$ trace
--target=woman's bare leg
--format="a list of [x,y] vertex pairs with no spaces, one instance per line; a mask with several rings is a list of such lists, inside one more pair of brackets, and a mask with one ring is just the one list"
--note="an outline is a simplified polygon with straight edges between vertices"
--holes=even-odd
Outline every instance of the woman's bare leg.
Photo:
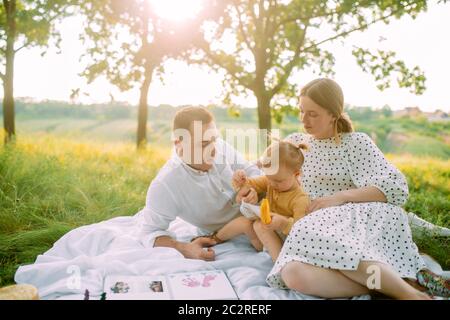
[[263,247],[261,242],[255,232],[253,228],[253,221],[252,221],[242,216],[232,220],[219,230],[216,234],[218,238],[224,241],[231,239],[239,235],[244,234],[248,237],[250,241],[253,246],[257,251],[261,251]]
[[281,239],[274,231],[266,229],[262,226],[262,222],[260,220],[256,220],[253,225],[254,230],[257,236],[267,250],[273,261],[275,262],[281,250],[283,244]]
[[281,271],[281,276],[285,284],[291,289],[293,289],[302,293],[327,298],[342,298],[368,294],[369,290],[364,286],[350,279],[342,274],[337,270],[321,268],[309,264],[293,261],[286,264]]
[[393,298],[398,299],[415,300],[432,299],[425,293],[421,292],[404,281],[393,268],[386,264],[377,262],[361,261],[357,269],[353,271],[338,270],[344,275],[350,279],[362,285],[369,286],[374,285],[373,289]]

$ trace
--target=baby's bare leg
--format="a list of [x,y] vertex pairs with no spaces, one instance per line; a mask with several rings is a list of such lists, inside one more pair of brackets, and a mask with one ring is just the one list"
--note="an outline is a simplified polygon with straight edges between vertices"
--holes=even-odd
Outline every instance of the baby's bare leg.
[[253,228],[253,221],[252,221],[242,216],[237,218],[236,218],[228,223],[217,232],[216,236],[220,239],[224,241],[228,240],[237,236],[243,234],[247,235],[251,243],[255,248],[256,250],[261,251],[262,249],[262,243],[258,238]]
[[269,230],[264,228],[261,221],[258,220],[254,222],[253,227],[255,231],[257,236],[262,243],[264,247],[268,250],[269,254],[274,262],[276,261],[283,245],[282,241],[278,235],[275,231]]

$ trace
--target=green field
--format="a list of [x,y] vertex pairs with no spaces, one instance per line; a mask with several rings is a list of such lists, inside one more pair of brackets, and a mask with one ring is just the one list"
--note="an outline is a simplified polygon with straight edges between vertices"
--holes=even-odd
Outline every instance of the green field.
[[[101,221],[116,216],[133,215],[144,206],[147,187],[170,154],[170,150],[167,144],[163,146],[150,144],[146,151],[136,151],[133,143],[79,142],[79,136],[74,139],[35,132],[33,135],[21,135],[15,146],[0,149],[0,233],[0,286],[12,283],[14,274],[19,265],[32,263],[38,255],[49,249],[56,240],[73,228]],[[449,213],[450,205],[450,160],[445,160],[394,155],[389,157],[407,175],[411,193],[406,209],[416,213],[432,222],[450,227]],[[415,238],[421,250],[430,254],[440,262],[446,270],[450,268],[450,247],[448,239],[423,237]],[[36,126],[44,124],[35,122]]]
[[[135,143],[137,118],[136,108],[128,105],[96,105],[92,106],[78,105],[73,105],[55,102],[29,103],[18,101],[17,106],[17,119],[16,123],[18,135],[33,136],[37,134],[52,134],[57,136],[85,142],[102,142]],[[356,130],[364,132],[371,136],[383,152],[398,155],[410,154],[414,156],[438,158],[444,160],[450,159],[450,121],[430,122],[423,117],[396,117],[382,110],[374,110],[370,108],[349,108],[347,111],[352,119]],[[178,108],[165,105],[149,108],[147,141],[165,145],[170,143],[171,123],[174,115]],[[230,111],[224,108],[210,106],[210,110],[214,113],[219,128],[224,133],[226,129],[257,129],[257,115],[255,109],[245,108],[238,110],[239,117],[231,116]],[[273,129],[280,129],[282,136],[302,130],[295,110],[284,116],[281,123],[273,122]]]

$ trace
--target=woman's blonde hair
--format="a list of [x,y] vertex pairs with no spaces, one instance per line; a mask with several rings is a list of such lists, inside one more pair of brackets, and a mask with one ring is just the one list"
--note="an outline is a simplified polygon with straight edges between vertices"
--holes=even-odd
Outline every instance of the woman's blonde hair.
[[346,133],[354,131],[352,123],[348,115],[344,111],[344,96],[341,87],[333,80],[325,78],[320,78],[312,81],[305,85],[301,90],[300,97],[305,96],[312,100],[321,107],[328,111],[336,119],[334,125],[334,136],[338,144],[340,142],[339,133]]
[[272,137],[273,140],[275,140],[264,152],[261,162],[261,166],[264,168],[268,168],[272,166],[272,155],[274,148],[277,148],[278,154],[279,159],[278,160],[280,167],[283,166],[293,171],[300,170],[304,162],[304,158],[303,151],[308,149],[307,144],[300,144],[296,145],[288,141],[283,140],[279,140]]

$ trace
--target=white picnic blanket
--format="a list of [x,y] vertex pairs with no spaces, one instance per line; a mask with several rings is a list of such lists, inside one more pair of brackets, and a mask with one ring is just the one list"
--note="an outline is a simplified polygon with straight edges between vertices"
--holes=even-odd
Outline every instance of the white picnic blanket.
[[[143,218],[140,212],[133,217],[118,217],[102,222],[74,229],[57,241],[51,249],[39,256],[33,264],[22,266],[16,272],[15,279],[16,283],[28,283],[38,288],[41,299],[83,299],[85,290],[89,290],[91,299],[98,299],[103,291],[103,282],[106,275],[159,275],[172,273],[216,269],[220,269],[225,271],[240,299],[319,299],[289,290],[271,289],[264,281],[273,264],[267,252],[256,252],[245,237],[240,237],[228,242],[215,246],[216,260],[211,263],[199,260],[185,259],[177,250],[170,248],[144,248],[138,237]],[[178,219],[170,225],[170,231],[176,235],[178,240],[187,241],[198,234],[198,230],[193,226]],[[367,294],[352,299],[371,299]]]
[[[251,246],[247,239],[243,237],[215,246],[216,261],[208,262],[184,258],[179,252],[171,248],[144,248],[137,237],[142,221],[141,213],[131,217],[120,217],[72,230],[57,241],[51,249],[36,258],[35,263],[19,267],[15,275],[15,282],[31,284],[38,288],[41,299],[83,299],[85,290],[89,290],[91,299],[98,299],[103,291],[103,282],[106,275],[159,275],[171,273],[216,269],[221,269],[225,271],[240,299],[318,299],[318,298],[300,294],[290,290],[271,289],[264,281],[272,266],[272,261],[266,252],[257,253]],[[178,219],[171,224],[170,229],[180,240],[187,240],[198,234],[198,230],[184,221]],[[361,296],[354,299],[369,299],[369,296]]]

